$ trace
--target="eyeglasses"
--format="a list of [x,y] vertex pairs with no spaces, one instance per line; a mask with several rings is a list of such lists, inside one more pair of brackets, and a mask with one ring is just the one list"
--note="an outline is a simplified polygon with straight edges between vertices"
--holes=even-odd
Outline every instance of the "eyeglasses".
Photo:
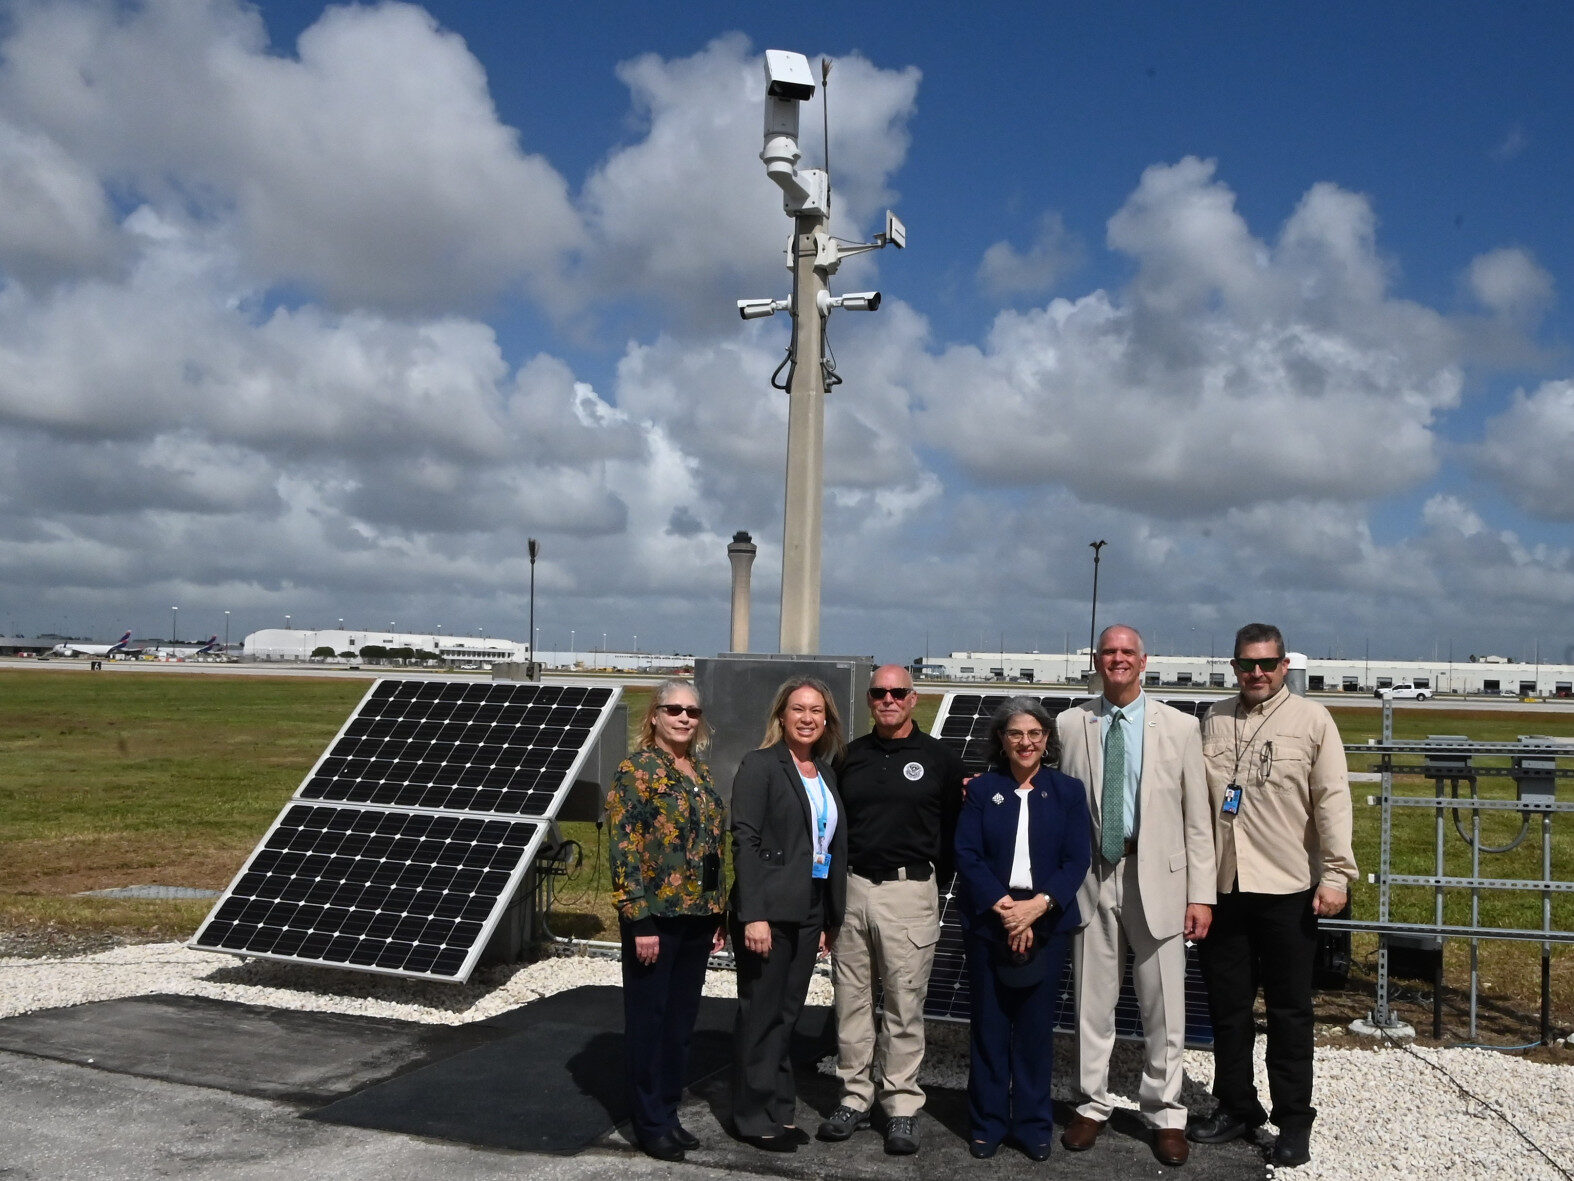
[[1028,741],[1037,742],[1045,738],[1045,731],[1041,729],[1026,730],[1014,729],[1003,730],[1003,736],[1010,742]]
[[897,701],[905,700],[913,691],[910,687],[894,687],[872,686],[868,690],[868,696],[873,700],[880,700],[887,697]]
[[673,718],[681,716],[686,716],[692,719],[701,719],[703,712],[702,708],[698,706],[687,706],[675,704],[662,704],[657,708],[667,716]]
[[1249,673],[1255,671],[1266,673],[1274,671],[1284,660],[1283,655],[1270,658],[1234,658],[1232,662],[1235,668],[1242,673]]

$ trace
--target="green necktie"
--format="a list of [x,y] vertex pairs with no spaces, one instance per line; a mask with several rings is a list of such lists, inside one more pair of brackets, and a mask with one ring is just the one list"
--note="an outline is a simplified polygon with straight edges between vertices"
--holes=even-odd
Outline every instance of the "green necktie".
[[1125,847],[1124,803],[1126,762],[1121,710],[1117,709],[1109,714],[1110,724],[1105,744],[1101,804],[1101,852],[1104,859],[1112,863],[1119,861],[1124,855]]

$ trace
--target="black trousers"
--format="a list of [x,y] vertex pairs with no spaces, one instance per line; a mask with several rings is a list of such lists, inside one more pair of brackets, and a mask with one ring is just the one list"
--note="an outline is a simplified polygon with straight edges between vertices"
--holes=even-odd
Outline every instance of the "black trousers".
[[1312,1104],[1314,1036],[1312,981],[1318,931],[1310,890],[1281,895],[1230,891],[1219,896],[1209,933],[1199,946],[1200,963],[1207,986],[1214,1034],[1215,1081],[1212,1090],[1224,1110],[1250,1123],[1260,1124],[1267,1118],[1253,1081],[1254,1000],[1260,985],[1268,1019],[1266,1057],[1273,1121],[1281,1131],[1309,1129],[1317,1113]]
[[626,1084],[633,1131],[642,1143],[670,1132],[678,1123],[677,1113],[686,1076],[689,1046],[700,1003],[712,940],[721,916],[680,916],[655,919],[660,946],[655,964],[642,965],[635,956],[634,937],[627,922],[620,922],[624,995]]
[[802,1009],[817,958],[824,913],[821,889],[816,889],[808,923],[771,923],[772,946],[768,956],[754,955],[744,945],[742,924],[730,923],[735,955],[739,1006],[734,1030],[732,1088],[733,1120],[737,1133],[746,1136],[774,1136],[795,1123],[796,1090],[790,1053],[792,1034]]

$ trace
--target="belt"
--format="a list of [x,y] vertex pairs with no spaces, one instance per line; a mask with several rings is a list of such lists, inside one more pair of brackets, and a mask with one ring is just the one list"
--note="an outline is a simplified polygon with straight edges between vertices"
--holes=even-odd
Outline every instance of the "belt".
[[859,870],[852,870],[856,875],[876,884],[902,880],[915,881],[928,881],[933,875],[933,867],[929,862],[887,870],[866,872]]

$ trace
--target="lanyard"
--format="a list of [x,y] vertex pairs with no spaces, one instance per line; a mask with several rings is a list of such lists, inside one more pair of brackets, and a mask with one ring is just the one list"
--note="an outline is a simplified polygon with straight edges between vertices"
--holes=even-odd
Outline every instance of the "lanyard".
[[[823,777],[817,774],[812,780],[799,772],[799,776],[804,784],[809,800],[816,825],[815,852],[822,855],[826,850],[826,832],[828,824],[830,804],[828,793],[824,785]],[[813,792],[807,792],[811,783],[819,788],[819,799],[817,803]]]
[[[1241,719],[1238,700],[1234,716],[1235,724],[1235,736],[1234,765],[1230,782],[1239,785],[1239,771],[1244,753],[1250,750],[1253,741],[1272,717],[1288,698],[1287,694],[1277,702],[1264,716],[1247,737],[1243,745],[1241,738]],[[1264,766],[1260,779],[1266,784],[1268,767]],[[1271,739],[1264,748],[1271,752],[1272,744]]]

